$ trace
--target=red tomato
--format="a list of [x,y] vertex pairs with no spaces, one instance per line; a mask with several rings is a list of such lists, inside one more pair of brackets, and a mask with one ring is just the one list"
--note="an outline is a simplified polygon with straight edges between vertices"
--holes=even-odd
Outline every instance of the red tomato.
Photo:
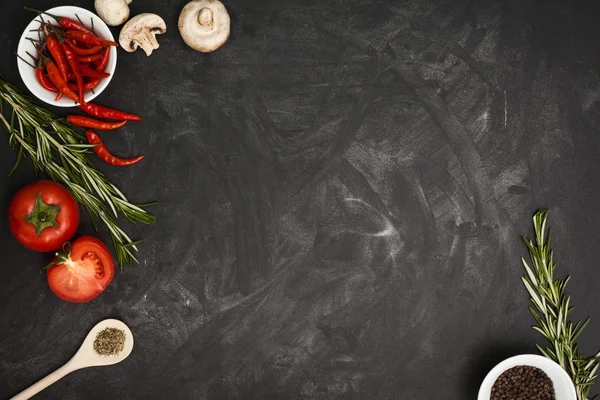
[[98,239],[90,236],[83,236],[73,241],[70,251],[65,254],[59,254],[55,261],[60,263],[47,269],[47,277],[50,288],[57,296],[67,301],[80,303],[90,301],[99,295],[110,283],[114,275],[114,263],[111,255],[105,244]]
[[17,240],[26,247],[32,250],[44,252],[55,251],[74,235],[79,225],[80,215],[78,204],[76,200],[64,186],[52,181],[46,180],[32,183],[21,188],[14,196],[10,204],[8,212],[10,229]]

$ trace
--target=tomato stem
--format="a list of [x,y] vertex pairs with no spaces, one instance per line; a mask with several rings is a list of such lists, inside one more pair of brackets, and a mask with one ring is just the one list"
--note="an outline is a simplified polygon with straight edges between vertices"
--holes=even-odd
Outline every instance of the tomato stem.
[[31,213],[25,216],[25,220],[35,226],[37,236],[40,236],[43,230],[49,227],[58,228],[59,226],[56,220],[57,217],[60,212],[60,206],[46,204],[41,198],[41,193],[38,193],[35,202],[34,207]]
[[52,267],[70,262],[71,254],[72,247],[70,242],[65,242],[62,247],[62,251],[58,251],[56,254],[56,258],[50,263],[40,270],[42,271]]

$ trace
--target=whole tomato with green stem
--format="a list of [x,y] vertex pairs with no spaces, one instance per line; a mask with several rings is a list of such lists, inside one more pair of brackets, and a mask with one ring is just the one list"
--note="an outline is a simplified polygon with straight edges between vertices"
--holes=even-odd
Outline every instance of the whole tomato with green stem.
[[32,250],[43,252],[48,252],[57,250],[76,233],[80,220],[80,213],[77,201],[65,187],[53,181],[43,180],[26,185],[15,194],[9,206],[8,212],[9,226],[16,239],[24,246]]

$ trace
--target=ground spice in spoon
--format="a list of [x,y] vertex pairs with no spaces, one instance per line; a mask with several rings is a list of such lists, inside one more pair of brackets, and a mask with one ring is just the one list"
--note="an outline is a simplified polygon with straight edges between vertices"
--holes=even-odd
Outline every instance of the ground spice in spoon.
[[539,368],[528,366],[516,366],[502,373],[495,382],[492,388],[490,400],[556,400],[553,384],[549,377]]
[[118,355],[124,348],[125,340],[126,336],[124,331],[116,328],[106,328],[98,333],[95,340],[94,339],[93,347],[96,353],[103,356]]

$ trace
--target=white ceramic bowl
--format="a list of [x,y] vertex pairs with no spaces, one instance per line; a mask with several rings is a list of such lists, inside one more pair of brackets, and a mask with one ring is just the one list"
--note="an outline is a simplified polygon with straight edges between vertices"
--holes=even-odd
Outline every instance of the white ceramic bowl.
[[506,359],[500,363],[490,371],[484,380],[480,388],[478,396],[478,400],[490,400],[492,386],[500,375],[508,369],[518,366],[531,366],[541,369],[550,378],[553,383],[556,400],[577,400],[576,395],[575,388],[570,378],[564,369],[557,363],[545,357],[537,355],[519,355]]
[[[60,107],[72,107],[76,106],[75,102],[65,96],[58,101],[55,101],[56,94],[45,89],[39,84],[35,76],[35,71],[31,67],[21,60],[17,58],[19,72],[24,83],[34,96],[43,101],[49,104]],[[103,39],[115,41],[108,27],[98,16],[87,10],[79,7],[71,6],[61,6],[47,10],[48,13],[73,19],[77,21],[78,15],[86,26],[91,27],[91,22],[92,18],[94,22],[94,30],[97,35]],[[38,38],[37,32],[30,32],[30,30],[39,29],[40,18],[36,17],[25,29],[20,39],[17,50],[17,54],[29,62],[33,60],[25,53],[28,52],[35,56],[36,52],[35,48],[32,42],[25,39],[28,37],[34,39]],[[93,92],[88,90],[84,95],[85,101],[90,101],[97,97],[108,85],[111,80],[116,68],[117,54],[116,47],[111,47],[110,52],[110,57],[104,71],[111,74],[108,78],[103,78]],[[44,16],[44,20],[56,23],[51,17]]]

